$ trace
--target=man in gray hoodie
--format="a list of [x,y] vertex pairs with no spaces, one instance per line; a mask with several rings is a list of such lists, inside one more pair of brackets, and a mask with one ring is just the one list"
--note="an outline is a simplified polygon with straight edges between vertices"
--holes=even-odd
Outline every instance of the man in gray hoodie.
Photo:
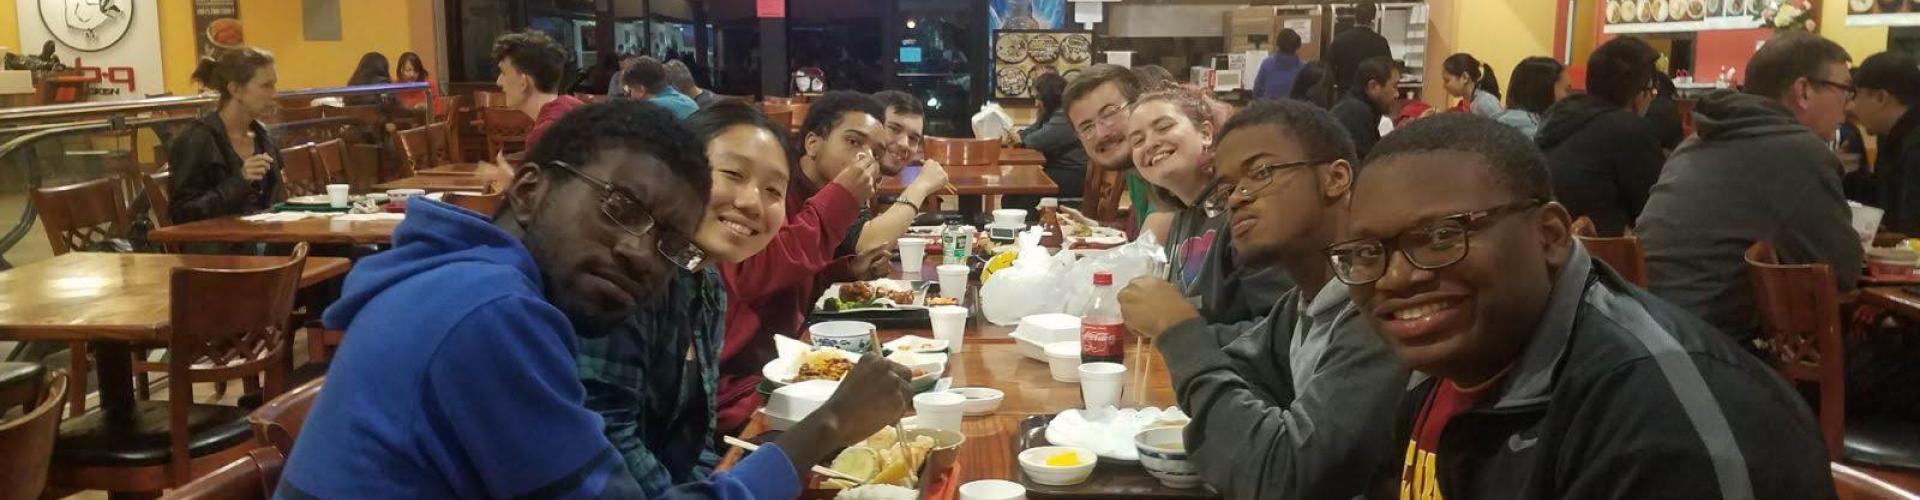
[[1230,214],[1232,245],[1251,264],[1280,268],[1297,282],[1258,324],[1237,338],[1217,331],[1232,326],[1208,324],[1174,284],[1154,278],[1138,278],[1119,294],[1130,332],[1155,338],[1171,372],[1179,405],[1195,418],[1186,431],[1186,445],[1203,479],[1229,499],[1346,499],[1366,493],[1369,480],[1394,463],[1394,412],[1406,390],[1408,373],[1350,300],[1345,285],[1334,279],[1323,249],[1337,239],[1346,222],[1355,155],[1353,144],[1331,113],[1300,101],[1259,101],[1229,120],[1218,135],[1215,166]]
[[1770,241],[1784,262],[1829,264],[1841,292],[1853,290],[1860,271],[1863,249],[1850,224],[1850,214],[1841,189],[1839,161],[1827,144],[1844,119],[1847,103],[1854,91],[1848,69],[1849,56],[1839,45],[1815,35],[1800,33],[1775,36],[1755,54],[1747,67],[1746,93],[1717,92],[1704,98],[1695,110],[1697,135],[1680,145],[1666,165],[1635,227],[1646,249],[1650,292],[1698,315],[1745,344],[1758,332],[1751,287],[1745,268],[1744,253],[1756,242]]

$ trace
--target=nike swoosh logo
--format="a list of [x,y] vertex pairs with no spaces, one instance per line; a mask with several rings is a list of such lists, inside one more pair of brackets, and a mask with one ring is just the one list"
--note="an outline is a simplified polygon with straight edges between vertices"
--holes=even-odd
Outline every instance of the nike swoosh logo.
[[1512,452],[1520,452],[1535,446],[1540,439],[1537,437],[1528,439],[1524,439],[1517,433],[1510,436],[1506,444]]

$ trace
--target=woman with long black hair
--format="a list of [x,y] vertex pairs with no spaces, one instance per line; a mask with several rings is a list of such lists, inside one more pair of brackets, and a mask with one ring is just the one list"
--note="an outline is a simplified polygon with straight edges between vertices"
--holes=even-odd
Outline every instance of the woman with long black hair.
[[1469,111],[1477,115],[1490,118],[1502,111],[1499,84],[1491,66],[1466,53],[1455,53],[1443,61],[1443,86],[1450,96],[1462,99],[1454,109],[1456,111]]

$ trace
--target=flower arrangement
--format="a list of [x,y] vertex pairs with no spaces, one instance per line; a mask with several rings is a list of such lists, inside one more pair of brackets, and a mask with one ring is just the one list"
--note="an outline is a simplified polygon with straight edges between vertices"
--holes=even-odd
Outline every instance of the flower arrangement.
[[1812,32],[1817,28],[1814,11],[1809,0],[1775,0],[1770,2],[1757,18],[1765,26],[1777,32],[1793,30]]

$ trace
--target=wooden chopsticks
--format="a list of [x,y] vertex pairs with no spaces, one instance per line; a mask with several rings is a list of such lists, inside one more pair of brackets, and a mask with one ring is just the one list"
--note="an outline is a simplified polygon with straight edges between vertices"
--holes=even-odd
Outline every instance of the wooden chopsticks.
[[[823,466],[816,465],[811,468],[812,472],[829,478],[850,481],[856,484],[861,485],[867,484],[867,481]],[[732,436],[723,436],[723,440],[729,445],[741,448],[749,452],[753,452],[758,450],[759,446],[745,441]]]

